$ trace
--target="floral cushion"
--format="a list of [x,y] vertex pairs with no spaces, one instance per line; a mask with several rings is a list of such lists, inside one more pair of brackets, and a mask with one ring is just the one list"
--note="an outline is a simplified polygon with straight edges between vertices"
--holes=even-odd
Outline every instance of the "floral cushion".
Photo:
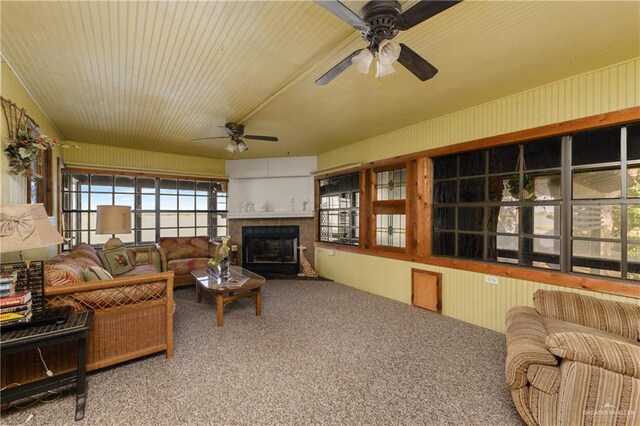
[[70,262],[61,262],[52,264],[48,263],[45,266],[45,285],[54,286],[85,282],[83,270],[80,266]]
[[208,258],[190,258],[186,259],[180,259],[170,260],[167,265],[169,271],[173,271],[177,275],[189,274],[195,269],[205,267],[207,266]]
[[119,247],[109,250],[104,250],[98,253],[102,261],[103,266],[114,276],[122,274],[132,270],[134,268],[125,247]]
[[202,257],[207,258],[209,257],[209,237],[205,236],[197,236],[195,237],[168,237],[160,238],[159,241],[160,246],[165,250],[167,260],[194,258]]

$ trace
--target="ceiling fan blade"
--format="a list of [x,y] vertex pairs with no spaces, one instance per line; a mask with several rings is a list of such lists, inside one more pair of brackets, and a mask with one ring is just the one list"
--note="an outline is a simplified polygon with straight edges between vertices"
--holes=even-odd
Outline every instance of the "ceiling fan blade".
[[278,137],[268,136],[248,135],[244,135],[243,138],[245,139],[249,139],[267,141],[271,141],[276,142],[278,141]]
[[234,136],[235,134],[232,129],[229,128],[225,126],[216,126],[222,129],[230,136]]
[[363,49],[359,49],[352,53],[340,62],[319,78],[315,81],[316,85],[322,86],[327,84],[335,78],[352,64],[352,59],[360,53]]
[[318,4],[326,9],[350,25],[358,29],[362,29],[367,28],[367,24],[356,14],[339,1],[337,0],[315,0]]
[[199,141],[215,139],[228,139],[228,136],[221,136],[217,137],[209,137],[194,139],[190,140],[193,142],[194,141]]
[[396,28],[400,30],[406,30],[438,14],[462,1],[463,0],[422,0],[399,16],[396,20]]
[[419,55],[405,45],[401,43],[401,51],[398,60],[401,64],[422,81],[425,81],[437,75],[438,69],[433,66]]

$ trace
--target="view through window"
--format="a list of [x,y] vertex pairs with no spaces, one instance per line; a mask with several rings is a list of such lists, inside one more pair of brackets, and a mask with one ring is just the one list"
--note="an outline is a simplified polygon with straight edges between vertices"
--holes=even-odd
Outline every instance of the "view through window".
[[433,201],[433,254],[507,263],[549,269],[636,280],[640,279],[640,124],[604,129],[434,158]]
[[121,205],[130,206],[132,210],[132,234],[116,236],[126,244],[135,245],[153,244],[159,237],[207,235],[213,239],[217,239],[227,235],[227,196],[226,183],[222,182],[148,177],[138,177],[118,175],[63,172],[62,199],[62,207],[65,237],[73,239],[64,245],[66,249],[83,241],[93,245],[103,245],[111,236],[95,234],[97,205]]
[[359,172],[323,179],[319,183],[319,237],[320,241],[351,245],[359,245]]

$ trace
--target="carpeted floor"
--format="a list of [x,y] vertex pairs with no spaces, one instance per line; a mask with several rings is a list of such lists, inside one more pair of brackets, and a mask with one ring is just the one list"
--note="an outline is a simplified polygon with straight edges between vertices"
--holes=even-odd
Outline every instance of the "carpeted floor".
[[[180,424],[296,424],[385,425],[389,424],[522,425],[503,379],[505,343],[501,334],[331,282],[330,281],[268,281],[264,289],[263,317],[256,317],[253,302],[246,299],[232,303],[226,308],[224,328],[214,325],[215,309],[209,297],[200,305],[196,304],[194,288],[176,290],[175,357],[171,360],[154,356],[89,375],[88,400],[83,424],[171,425]],[[74,424],[74,397],[72,388],[51,404],[39,402],[21,410],[9,408],[0,419],[3,425],[34,424]]]

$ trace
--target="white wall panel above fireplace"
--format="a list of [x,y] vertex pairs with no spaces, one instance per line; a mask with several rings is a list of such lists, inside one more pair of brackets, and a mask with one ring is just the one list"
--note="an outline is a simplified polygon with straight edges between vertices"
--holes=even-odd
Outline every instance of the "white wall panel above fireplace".
[[229,219],[243,218],[313,217],[313,178],[310,173],[316,169],[316,157],[290,157],[286,158],[252,159],[248,160],[228,160],[226,165],[229,178]]

